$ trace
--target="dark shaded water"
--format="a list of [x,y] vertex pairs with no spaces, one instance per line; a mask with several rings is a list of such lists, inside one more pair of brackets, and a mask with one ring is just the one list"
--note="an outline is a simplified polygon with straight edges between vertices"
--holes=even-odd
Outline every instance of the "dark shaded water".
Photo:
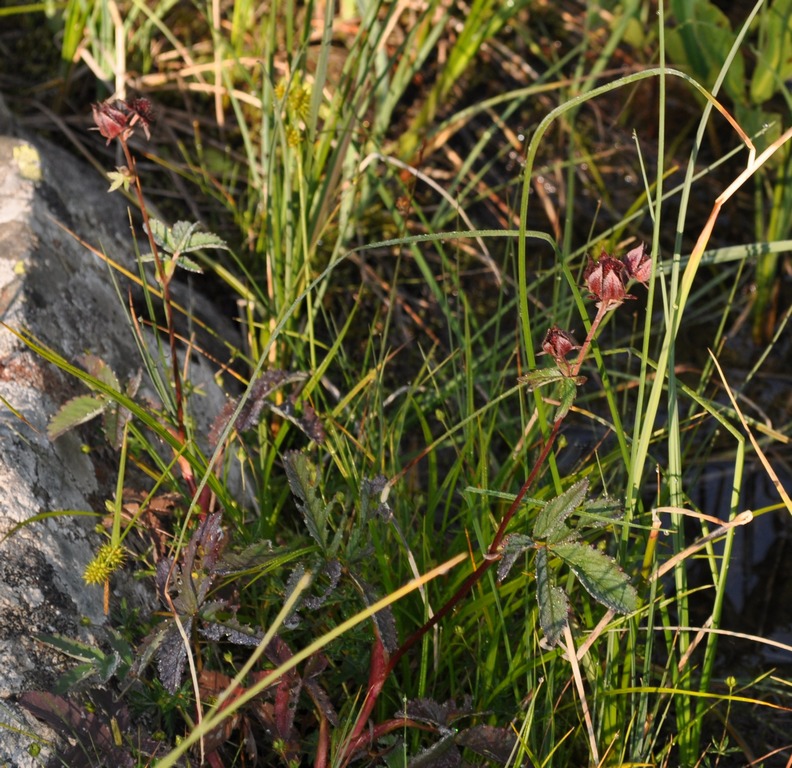
[[[781,499],[762,465],[758,461],[747,466],[742,482],[743,490],[741,508],[755,511],[754,521],[735,532],[727,583],[727,601],[724,607],[722,629],[754,635],[790,646],[786,649],[751,641],[744,641],[723,637],[719,645],[725,661],[743,663],[748,668],[779,664],[792,670],[792,515],[784,508],[775,508]],[[697,485],[691,500],[707,513],[727,518],[733,473],[732,463],[712,462]],[[776,461],[774,468],[785,488],[792,488],[792,475],[782,463]],[[718,554],[723,553],[723,543],[714,546]]]

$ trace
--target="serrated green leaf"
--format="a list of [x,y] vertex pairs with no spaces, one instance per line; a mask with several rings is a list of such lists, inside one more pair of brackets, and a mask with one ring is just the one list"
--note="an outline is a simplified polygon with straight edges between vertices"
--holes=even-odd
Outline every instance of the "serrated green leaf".
[[166,619],[159,624],[145,637],[137,651],[132,668],[132,673],[139,677],[146,669],[165,640],[175,628],[174,623],[172,619]]
[[111,629],[109,632],[108,642],[113,651],[119,658],[124,665],[128,666],[133,663],[133,650],[129,643],[117,632]]
[[[170,231],[164,223],[158,219],[151,217],[149,219],[148,229],[153,239],[158,246],[171,250],[169,246],[173,244],[172,239],[169,241]],[[150,257],[153,261],[153,255],[149,254]]]
[[[156,244],[173,258],[163,260],[172,263],[172,268],[176,265],[190,272],[202,273],[202,268],[193,260],[185,257],[184,254],[194,251],[210,248],[219,248],[228,250],[227,244],[215,234],[196,231],[201,224],[182,221],[176,222],[172,228],[167,227],[164,223],[152,217],[149,221],[149,230]],[[141,261],[146,262],[154,260],[153,254],[146,254],[141,257]]]
[[625,574],[613,558],[583,543],[564,543],[552,547],[552,552],[559,556],[573,571],[585,589],[599,602],[618,613],[626,614],[637,610],[638,602],[637,593]]
[[556,532],[552,538],[545,542],[546,546],[552,550],[559,545],[570,543],[577,543],[581,541],[581,537],[580,533],[573,529],[565,527],[561,527],[563,528]]
[[554,417],[554,422],[560,421],[566,416],[574,401],[577,393],[578,379],[582,378],[585,382],[585,377],[577,377],[574,379],[568,378],[562,379],[559,383],[559,404]]
[[[122,434],[125,423],[129,420],[131,412],[112,403],[112,398],[109,398],[103,410],[103,427],[106,438],[114,448],[120,448]],[[120,383],[115,373],[105,361],[96,355],[86,354],[79,359],[81,363],[89,374],[93,376],[102,384],[117,392],[121,391]],[[136,393],[140,380],[140,370],[136,382],[134,376],[126,390],[126,394],[131,397]]]
[[77,685],[95,676],[103,683],[107,682],[116,672],[122,661],[121,657],[116,651],[107,654],[97,647],[88,645],[77,640],[59,635],[42,634],[35,636],[37,640],[76,660],[82,662],[59,677],[54,688],[55,693],[65,693],[71,690]]
[[548,643],[552,646],[557,644],[568,622],[569,606],[568,598],[562,589],[552,583],[548,562],[548,556],[546,548],[539,548],[536,554],[537,599],[539,607],[539,621]]
[[198,227],[200,226],[198,222],[177,221],[169,231],[167,245],[167,249],[176,256],[181,254],[188,250],[191,250],[190,245]]
[[79,362],[84,366],[86,371],[100,381],[116,390],[120,390],[120,385],[117,377],[108,364],[103,359],[96,355],[90,354],[85,354],[79,358]]
[[[195,231],[196,225],[188,225],[188,229],[183,236],[179,237],[179,246],[178,253],[182,254],[204,249],[213,248],[229,250],[229,248],[225,241],[216,235],[210,232],[203,232]],[[175,234],[181,235],[181,232],[175,232],[180,225],[188,224],[185,222],[178,222],[174,227]]]
[[105,683],[118,672],[122,665],[123,659],[118,653],[114,652],[103,656],[96,665],[96,673],[100,680]]
[[185,253],[208,248],[217,248],[228,249],[227,243],[213,233],[196,231],[200,225],[198,222],[192,223],[184,221],[177,221],[171,229],[155,219],[151,219],[151,230],[155,240],[162,248],[175,256],[180,256]]
[[541,541],[547,541],[559,536],[566,537],[569,532],[564,525],[566,519],[582,504],[589,485],[588,480],[584,478],[571,486],[564,493],[548,502],[538,514],[534,524],[533,533],[534,538]]
[[586,500],[583,505],[577,526],[579,529],[586,528],[601,528],[609,525],[623,517],[623,508],[620,502],[608,496],[604,496],[597,499]]
[[521,534],[509,534],[504,539],[501,548],[501,560],[498,567],[497,578],[499,582],[504,580],[510,571],[519,556],[534,546],[534,542],[531,537]]
[[[156,652],[157,669],[160,680],[165,688],[172,694],[176,692],[181,684],[184,669],[186,662],[187,652],[180,633],[174,622],[166,622],[167,631],[163,636]],[[184,631],[189,638],[192,631],[193,619],[190,615],[181,619]]]
[[56,439],[70,430],[100,415],[110,403],[109,399],[101,395],[84,395],[75,397],[63,404],[50,421],[47,430],[48,435],[51,440]]
[[307,456],[297,451],[290,451],[284,457],[284,465],[290,488],[297,501],[297,505],[302,514],[309,533],[324,550],[327,546],[327,518],[329,510],[319,495],[318,486],[317,469]]
[[[174,451],[183,455],[188,460],[196,474],[201,475],[206,469],[201,460],[190,451],[184,452],[184,442],[170,431],[153,411],[138,404],[125,394],[115,391],[79,367],[71,363],[47,346],[28,331],[18,329],[0,321],[0,326],[15,337],[43,359],[55,365],[63,372],[75,377],[86,385],[130,410],[134,416],[165,444],[170,446]],[[236,503],[229,495],[228,490],[213,473],[209,473],[208,485],[225,504],[233,507]]]
[[193,273],[203,274],[203,268],[191,259],[183,255],[183,252],[176,261],[176,265],[180,268]]
[[106,409],[103,414],[103,428],[105,436],[109,443],[116,449],[120,449],[123,439],[124,427],[131,417],[131,412],[122,407],[115,405],[114,407]]

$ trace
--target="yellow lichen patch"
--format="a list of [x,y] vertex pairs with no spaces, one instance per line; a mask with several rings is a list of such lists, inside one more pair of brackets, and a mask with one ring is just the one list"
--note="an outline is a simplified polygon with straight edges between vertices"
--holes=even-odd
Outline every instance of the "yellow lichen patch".
[[22,177],[31,181],[38,182],[42,179],[41,161],[39,153],[36,148],[27,143],[23,143],[14,147],[13,152],[13,157],[19,168]]

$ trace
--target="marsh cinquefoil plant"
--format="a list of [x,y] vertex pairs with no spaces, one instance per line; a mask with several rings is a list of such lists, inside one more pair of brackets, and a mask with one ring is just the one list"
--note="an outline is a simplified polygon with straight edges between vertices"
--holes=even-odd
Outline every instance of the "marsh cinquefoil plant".
[[[199,249],[228,248],[223,240],[212,234],[199,231],[198,225],[180,221],[171,228],[149,214],[129,141],[139,128],[150,138],[154,115],[152,104],[146,97],[97,103],[93,107],[94,127],[108,142],[117,141],[127,163],[109,174],[111,192],[121,187],[134,190],[151,251],[140,257],[141,264],[149,261],[155,264],[155,278],[160,287],[171,366],[172,397],[170,387],[159,387],[165,412],[156,427],[167,432],[188,491],[193,495],[198,491],[197,473],[187,458],[178,454],[187,451],[188,438],[185,411],[185,396],[177,346],[171,285],[176,268],[200,272],[200,267],[186,255]],[[122,464],[125,459],[127,446],[127,428],[131,413],[120,401],[133,399],[140,384],[140,374],[135,375],[122,392],[117,378],[111,369],[101,360],[88,355],[85,365],[88,375],[80,377],[95,391],[90,395],[80,395],[65,403],[53,417],[48,430],[51,439],[99,415],[103,415],[105,435],[112,446],[122,449]],[[122,467],[115,506],[111,541],[100,548],[96,556],[87,566],[84,577],[87,584],[104,583],[107,603],[107,584],[112,573],[123,565],[125,559],[121,543],[123,539],[120,524],[124,472]],[[203,518],[208,513],[211,495],[206,488],[198,500]]]
[[[630,279],[645,284],[651,274],[651,261],[644,245],[636,246],[621,261],[603,252],[597,261],[590,259],[583,276],[597,310],[583,345],[577,345],[569,333],[554,326],[547,331],[541,350],[552,358],[555,367],[537,369],[520,378],[531,389],[557,384],[559,404],[554,417],[553,429],[530,475],[501,522],[484,561],[452,599],[401,646],[381,635],[379,661],[372,660],[370,694],[348,741],[347,755],[352,755],[364,736],[363,728],[386,679],[404,653],[464,597],[494,561],[499,560],[498,579],[504,580],[521,553],[534,549],[540,623],[549,645],[558,643],[567,624],[570,605],[562,589],[554,583],[548,560],[553,554],[566,563],[593,597],[614,611],[627,613],[637,608],[636,592],[614,561],[581,540],[585,530],[606,524],[618,514],[618,505],[610,500],[586,500],[588,481],[579,481],[544,507],[535,520],[530,535],[505,532],[550,451],[560,424],[572,405],[578,387],[587,380],[579,374],[598,329],[605,316],[633,297],[626,290]],[[155,276],[161,287],[173,367],[174,425],[169,429],[180,441],[185,439],[184,403],[173,322],[170,284],[177,265],[193,271],[199,268],[185,254],[201,248],[226,246],[212,234],[199,232],[197,226],[179,222],[172,228],[149,216],[128,141],[139,126],[148,138],[154,112],[146,98],[95,105],[94,116],[98,131],[109,141],[118,140],[128,164],[112,174],[113,188],[131,186],[136,192],[152,252],[141,259],[155,262]],[[294,459],[289,461],[291,490],[301,502],[308,527],[321,547],[330,533],[321,530],[327,521],[328,509],[309,500],[318,497],[310,478],[315,472],[301,460],[302,472],[294,472]],[[260,411],[273,387],[268,384],[276,372],[271,372],[253,385],[263,393],[252,396],[235,420],[238,430],[254,426],[257,420],[250,410]],[[112,569],[123,563],[116,542],[104,546],[86,571],[86,578],[96,583],[99,572],[106,581]],[[182,653],[172,665],[166,659],[160,657],[160,669],[169,668],[167,688],[177,690],[185,663]],[[171,558],[166,573],[159,569],[158,592],[167,596],[169,579],[177,564]],[[67,403],[55,418],[59,433],[69,427],[69,414],[74,412],[74,403]],[[332,557],[320,569],[332,574],[330,590],[336,588],[340,572],[340,563]],[[185,551],[184,573],[193,573],[197,531]],[[212,443],[227,426],[235,403],[230,403],[226,413],[219,415]],[[311,426],[302,425],[311,437],[321,442],[321,429],[311,411]],[[188,465],[184,469],[189,492],[194,493],[197,486]],[[102,396],[97,396],[92,415],[107,408]],[[168,631],[164,625],[156,632],[155,648]],[[580,513],[574,529],[566,522],[576,512]],[[171,646],[177,646],[180,639],[173,628]],[[192,626],[192,616],[184,616],[187,626]],[[213,527],[218,530],[219,518],[213,516]],[[86,419],[73,415],[74,425]],[[568,359],[572,351],[577,353],[573,362]],[[192,609],[197,611],[206,594]]]
[[[567,625],[569,602],[562,589],[553,584],[548,565],[548,556],[556,555],[570,567],[587,591],[597,600],[615,612],[628,614],[637,608],[637,593],[613,559],[581,542],[583,529],[606,525],[618,515],[619,505],[610,499],[586,500],[588,480],[579,481],[544,506],[534,521],[531,535],[516,533],[506,535],[500,549],[502,558],[498,571],[499,581],[505,578],[519,555],[528,550],[536,550],[535,564],[540,624],[550,645],[557,643]],[[578,387],[587,381],[580,371],[598,329],[606,315],[634,297],[626,291],[630,280],[645,284],[651,276],[651,259],[643,243],[628,252],[622,260],[611,257],[604,250],[597,261],[590,259],[584,273],[585,283],[596,306],[597,312],[584,342],[578,346],[569,332],[554,326],[549,329],[542,344],[542,352],[553,359],[555,367],[537,369],[521,377],[520,381],[532,389],[557,383],[559,404],[554,415],[552,430],[542,451],[542,458],[546,457],[558,433],[558,428],[574,401]],[[504,519],[498,533],[502,532],[534,477],[532,472]],[[581,511],[576,529],[567,526],[566,521],[577,510]],[[573,363],[567,359],[572,352],[578,353]]]
[[[555,557],[566,563],[592,597],[614,612],[629,613],[637,609],[637,593],[614,560],[585,542],[585,534],[616,520],[620,506],[611,499],[587,499],[588,481],[581,479],[541,508],[528,534],[508,529],[549,455],[560,425],[585,379],[580,372],[602,320],[629,298],[628,281],[647,282],[652,264],[642,244],[619,260],[605,254],[588,264],[583,277],[598,310],[583,344],[578,346],[569,333],[556,327],[549,329],[541,348],[555,364],[526,374],[520,381],[530,388],[557,385],[559,404],[551,431],[530,474],[504,516],[481,564],[425,623],[400,644],[392,615],[386,608],[373,614],[374,640],[368,663],[368,683],[363,703],[335,749],[336,764],[345,765],[395,731],[410,727],[430,728],[439,738],[421,758],[430,763],[437,755],[464,748],[481,754],[508,753],[514,740],[506,729],[450,726],[453,720],[472,714],[469,705],[439,704],[428,699],[410,699],[395,716],[370,725],[385,685],[403,656],[468,595],[493,564],[498,563],[498,581],[504,581],[521,555],[533,551],[540,626],[550,647],[559,643],[567,630],[571,601],[551,568]],[[181,689],[189,656],[187,641],[199,636],[202,643],[222,643],[236,648],[262,644],[267,658],[277,667],[297,657],[297,651],[280,635],[268,640],[260,627],[239,621],[235,602],[219,594],[228,578],[253,568],[263,574],[276,565],[285,566],[295,559],[291,553],[254,546],[240,553],[228,550],[220,513],[210,511],[210,494],[199,494],[194,466],[176,455],[188,493],[197,494],[201,523],[178,554],[160,558],[156,576],[158,594],[170,615],[150,632],[132,669],[138,676],[154,660],[161,683],[173,696]],[[366,605],[374,604],[377,591],[356,568],[369,551],[363,533],[369,526],[388,522],[385,479],[364,480],[360,489],[361,508],[354,512],[341,496],[324,501],[313,461],[293,451],[282,456],[290,488],[317,551],[303,552],[286,585],[286,596],[299,594],[298,585],[310,570],[325,584],[320,593],[297,599],[285,628],[298,627],[301,614],[325,606],[346,578]],[[171,228],[148,215],[128,141],[138,126],[148,134],[153,116],[146,99],[99,105],[93,111],[100,134],[121,144],[128,164],[113,175],[113,187],[130,186],[136,190],[152,252],[140,259],[153,261],[165,308],[165,324],[171,349],[174,401],[164,428],[176,450],[187,438],[183,385],[177,357],[169,288],[176,267],[197,268],[185,254],[201,248],[226,246],[217,238],[181,221]],[[275,679],[260,673],[251,674],[248,688],[240,688],[235,700],[250,699],[248,704],[208,731],[203,742],[211,762],[221,744],[237,732],[250,756],[256,753],[255,722],[272,735],[272,747],[285,766],[299,762],[301,736],[295,720],[295,703],[304,690],[312,701],[320,723],[317,764],[331,751],[330,727],[340,728],[340,720],[318,675],[328,664],[322,654],[314,652],[303,675],[291,670]],[[267,398],[277,389],[305,377],[269,370],[252,384],[244,403],[233,402],[218,416],[209,442],[213,445],[232,428],[241,431],[256,427],[264,407],[296,425],[317,444],[325,438],[319,421],[311,409],[303,407],[303,417],[295,416],[291,400],[277,404]],[[121,539],[116,514],[112,543],[104,546],[86,572],[86,580],[106,582],[123,559],[117,557]],[[221,700],[233,686],[231,677],[192,669],[198,699]],[[87,397],[91,410],[77,414],[74,403],[67,403],[55,419],[59,432],[108,410],[105,394]],[[97,379],[113,390],[121,390],[116,378],[96,370]],[[274,686],[273,702],[265,690]],[[125,393],[131,400],[137,384]]]

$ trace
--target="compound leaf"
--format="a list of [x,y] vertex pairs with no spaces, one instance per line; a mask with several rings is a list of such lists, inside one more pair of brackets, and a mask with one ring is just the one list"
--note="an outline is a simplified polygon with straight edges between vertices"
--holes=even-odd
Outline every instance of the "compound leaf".
[[158,246],[175,257],[182,254],[206,248],[217,248],[228,249],[227,243],[212,233],[197,231],[200,224],[183,221],[177,221],[171,228],[156,218],[150,218],[149,223],[151,235]]

